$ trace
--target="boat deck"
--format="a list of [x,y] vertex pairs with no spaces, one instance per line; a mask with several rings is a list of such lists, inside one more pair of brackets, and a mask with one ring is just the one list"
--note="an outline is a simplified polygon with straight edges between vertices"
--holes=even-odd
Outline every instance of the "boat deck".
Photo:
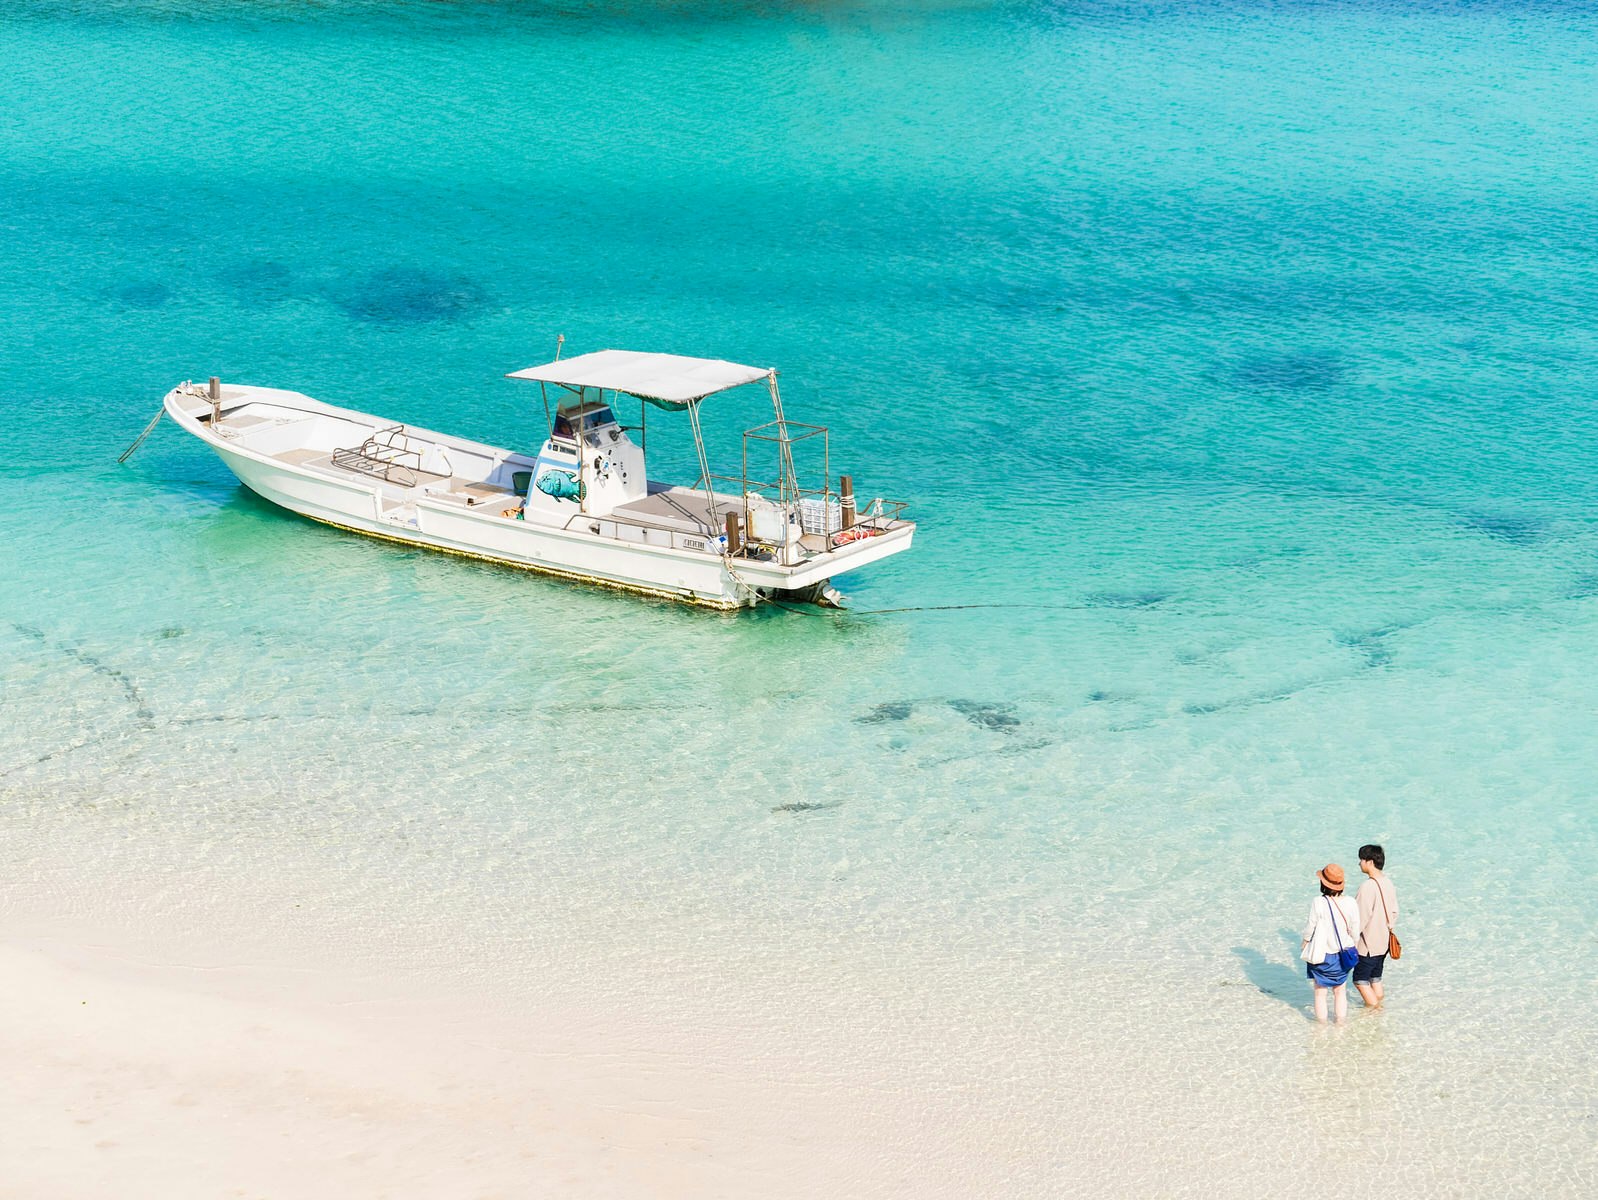
[[[435,498],[454,500],[473,506],[499,501],[509,502],[518,498],[512,490],[490,483],[445,475],[407,466],[402,468],[406,479],[402,481],[390,480],[385,482],[427,487]],[[275,460],[340,477],[354,475],[367,480],[384,481],[382,477],[335,462],[332,455],[317,449],[293,449],[272,454]]]
[[[317,447],[294,447],[267,453],[275,461],[338,479],[357,479],[402,493],[419,490],[433,500],[494,512],[506,512],[519,502],[518,492],[498,484],[426,470],[406,462],[381,460]],[[743,507],[739,496],[716,493],[709,497],[702,489],[669,485],[650,480],[646,496],[618,506],[601,516],[619,525],[713,538],[724,531],[727,513],[742,513]],[[258,430],[291,423],[293,419],[235,411],[226,413],[218,429],[224,438],[247,438]],[[807,552],[814,553],[828,549],[824,538],[806,537],[801,542]],[[548,524],[548,514],[541,514],[535,519]]]
[[713,536],[721,532],[725,522],[725,514],[739,508],[737,498],[716,494],[714,505],[702,490],[649,483],[649,495],[616,507],[607,516],[611,519],[644,526]]

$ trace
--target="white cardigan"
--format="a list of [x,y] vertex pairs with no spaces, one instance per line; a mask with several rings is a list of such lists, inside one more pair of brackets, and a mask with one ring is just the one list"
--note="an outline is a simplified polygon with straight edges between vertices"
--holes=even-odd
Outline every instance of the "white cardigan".
[[1309,920],[1303,935],[1306,944],[1301,953],[1301,960],[1313,964],[1322,963],[1339,951],[1338,936],[1343,947],[1356,947],[1359,927],[1359,914],[1356,900],[1345,895],[1334,897],[1319,896],[1312,904]]

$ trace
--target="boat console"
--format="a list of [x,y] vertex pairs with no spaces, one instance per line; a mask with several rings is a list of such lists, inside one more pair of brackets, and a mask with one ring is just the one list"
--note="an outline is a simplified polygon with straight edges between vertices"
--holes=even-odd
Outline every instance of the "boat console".
[[611,406],[601,400],[584,398],[560,406],[552,419],[550,434],[539,452],[525,495],[528,504],[543,508],[574,505],[585,515],[605,515],[619,506],[644,497],[647,492],[644,453],[615,418]]

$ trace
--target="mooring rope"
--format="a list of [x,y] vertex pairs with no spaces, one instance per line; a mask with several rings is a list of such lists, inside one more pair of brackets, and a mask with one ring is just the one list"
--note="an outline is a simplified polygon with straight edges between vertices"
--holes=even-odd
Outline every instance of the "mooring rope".
[[786,611],[808,616],[825,617],[832,613],[848,616],[860,617],[920,612],[940,612],[985,609],[1021,609],[1055,611],[1083,611],[1096,606],[1083,604],[981,603],[900,607],[876,610],[856,610],[845,607],[826,609],[815,607],[801,608],[768,598],[765,602]]
[[165,414],[165,407],[164,402],[155,415],[136,439],[117,459],[118,464],[125,463],[138,449],[155,428]]

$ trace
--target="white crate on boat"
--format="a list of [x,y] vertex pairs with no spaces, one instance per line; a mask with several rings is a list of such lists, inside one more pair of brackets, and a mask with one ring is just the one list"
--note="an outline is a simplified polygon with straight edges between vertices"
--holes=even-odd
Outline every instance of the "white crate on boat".
[[799,500],[799,507],[802,530],[808,534],[834,534],[842,528],[840,504],[817,497],[804,497]]

